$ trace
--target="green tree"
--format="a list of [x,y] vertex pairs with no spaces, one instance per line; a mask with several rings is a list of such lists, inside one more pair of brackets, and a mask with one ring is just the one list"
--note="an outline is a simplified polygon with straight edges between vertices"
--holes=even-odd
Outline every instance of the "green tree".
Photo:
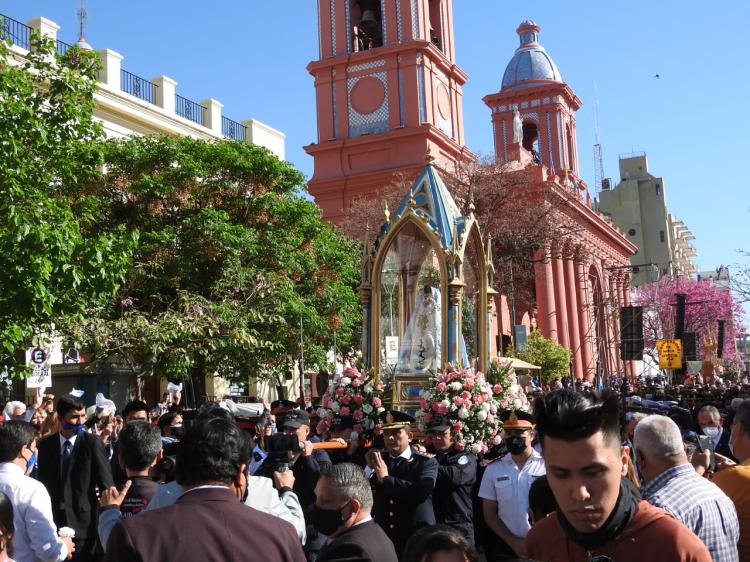
[[546,338],[538,330],[532,332],[529,336],[527,343],[518,350],[512,349],[508,350],[508,356],[517,358],[541,367],[540,375],[543,381],[547,383],[569,375],[570,355],[568,349]]
[[121,227],[140,235],[132,266],[115,298],[103,305],[94,306],[65,325],[66,332],[95,360],[118,358],[131,364],[133,371],[171,377],[195,376],[196,382],[215,372],[228,378],[267,377],[285,372],[299,351],[300,318],[304,329],[305,363],[324,365],[326,351],[332,347],[334,332],[342,345],[355,341],[360,322],[358,294],[360,247],[322,221],[317,206],[299,195],[304,185],[302,174],[261,147],[228,140],[209,142],[189,138],[133,137],[104,144],[107,175],[91,188],[103,203],[99,227],[106,231]]
[[103,132],[93,119],[95,79],[99,64],[97,55],[73,47],[63,56],[58,55],[51,41],[33,33],[31,52],[25,57],[18,57],[9,50],[10,42],[0,41],[0,221],[3,225],[0,236],[0,364],[18,373],[14,360],[15,350],[29,346],[34,333],[49,332],[56,318],[79,312],[86,306],[111,298],[129,265],[129,257],[137,235],[116,227],[103,232],[94,228],[100,210],[98,199],[87,192],[87,186],[99,178],[102,154],[98,147]]

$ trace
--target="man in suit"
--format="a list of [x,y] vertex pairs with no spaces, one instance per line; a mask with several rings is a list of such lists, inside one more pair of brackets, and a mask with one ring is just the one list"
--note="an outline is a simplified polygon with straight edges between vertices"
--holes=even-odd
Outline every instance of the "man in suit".
[[425,525],[434,525],[436,521],[432,501],[432,493],[435,487],[438,469],[438,464],[435,459],[420,452],[409,445],[412,438],[411,425],[415,418],[405,413],[385,411],[381,414],[385,451],[370,450],[366,455],[367,465],[365,473],[371,481],[374,497],[373,518],[381,525],[394,544],[397,554],[401,554],[410,535],[418,528]]
[[256,560],[260,558],[269,562],[304,562],[305,560],[297,535],[292,525],[273,516],[262,513],[241,503],[247,492],[247,467],[250,457],[249,437],[233,423],[225,419],[214,418],[196,422],[186,434],[177,453],[177,479],[184,487],[184,491],[174,504],[156,510],[143,512],[134,517],[124,519],[113,528],[107,544],[105,562],[139,562],[143,561],[176,562],[204,562],[210,560]]
[[340,463],[324,470],[315,488],[316,500],[312,514],[312,523],[319,532],[330,537],[331,541],[318,555],[317,562],[347,562],[355,560],[362,562],[397,562],[397,556],[393,544],[383,530],[371,517],[373,498],[370,485],[361,468],[353,463]]
[[94,559],[97,551],[97,491],[109,490],[113,485],[110,467],[102,442],[97,436],[83,431],[85,419],[85,405],[75,397],[68,395],[59,399],[56,408],[63,429],[41,440],[38,446],[38,478],[46,487],[51,497],[54,521],[58,527],[66,526],[75,529],[75,553],[73,558],[74,562],[86,562]]

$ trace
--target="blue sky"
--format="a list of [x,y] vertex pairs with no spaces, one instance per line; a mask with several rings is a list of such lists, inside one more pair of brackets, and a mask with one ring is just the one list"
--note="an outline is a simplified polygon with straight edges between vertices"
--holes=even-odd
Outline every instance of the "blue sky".
[[[744,228],[750,221],[747,186],[750,169],[749,37],[750,2],[731,1],[718,3],[676,0],[611,2],[542,0],[532,3],[491,0],[453,0],[458,64],[470,75],[464,90],[466,140],[473,152],[492,153],[490,115],[480,98],[499,89],[502,73],[518,42],[514,29],[527,17],[542,25],[541,41],[584,104],[577,117],[581,175],[593,186],[594,102],[595,82],[598,90],[601,138],[606,176],[618,180],[618,154],[645,150],[652,174],[664,177],[670,211],[684,221],[696,236],[697,264],[703,270],[744,261],[735,250],[750,247]],[[304,67],[317,57],[316,14],[314,0],[220,0],[210,3],[187,0],[85,0],[88,13],[87,39],[95,49],[110,48],[124,55],[123,67],[148,79],[164,73],[178,82],[178,93],[196,101],[210,96],[224,103],[224,114],[234,119],[257,118],[287,134],[287,159],[309,176],[312,172],[312,160],[300,148],[316,138],[313,80]],[[0,12],[21,22],[42,15],[62,26],[58,37],[68,42],[76,41],[78,0],[6,0],[0,3]]]

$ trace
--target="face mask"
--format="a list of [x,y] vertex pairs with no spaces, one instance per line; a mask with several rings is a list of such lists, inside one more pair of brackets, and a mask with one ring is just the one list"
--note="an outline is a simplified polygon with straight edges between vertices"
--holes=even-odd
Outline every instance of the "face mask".
[[38,452],[34,451],[31,457],[27,460],[26,474],[28,474],[32,472],[37,460],[37,453]]
[[178,440],[183,438],[184,436],[184,426],[180,425],[176,425],[178,426],[172,426],[170,429],[171,432],[173,437]]
[[62,428],[66,431],[73,431],[76,433],[74,434],[79,434],[84,428],[84,424],[77,424],[65,423]]
[[339,509],[331,510],[323,509],[315,504],[313,506],[312,521],[313,527],[319,532],[325,535],[332,535],[338,528],[342,526],[344,522],[344,518],[341,513],[341,509],[346,506]]
[[526,447],[526,441],[525,437],[516,436],[505,439],[505,442],[509,452],[513,455],[519,455],[525,451]]
[[703,428],[703,434],[713,439],[717,436],[718,436],[720,429],[717,427],[709,426],[711,427],[707,427]]

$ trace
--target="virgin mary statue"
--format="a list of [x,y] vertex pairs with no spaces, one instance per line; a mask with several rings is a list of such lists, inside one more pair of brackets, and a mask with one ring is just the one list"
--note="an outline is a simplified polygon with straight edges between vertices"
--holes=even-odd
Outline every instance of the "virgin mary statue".
[[434,373],[440,368],[441,358],[441,298],[439,289],[427,284],[422,291],[418,294],[415,311],[408,323],[399,355],[396,371],[404,373]]

